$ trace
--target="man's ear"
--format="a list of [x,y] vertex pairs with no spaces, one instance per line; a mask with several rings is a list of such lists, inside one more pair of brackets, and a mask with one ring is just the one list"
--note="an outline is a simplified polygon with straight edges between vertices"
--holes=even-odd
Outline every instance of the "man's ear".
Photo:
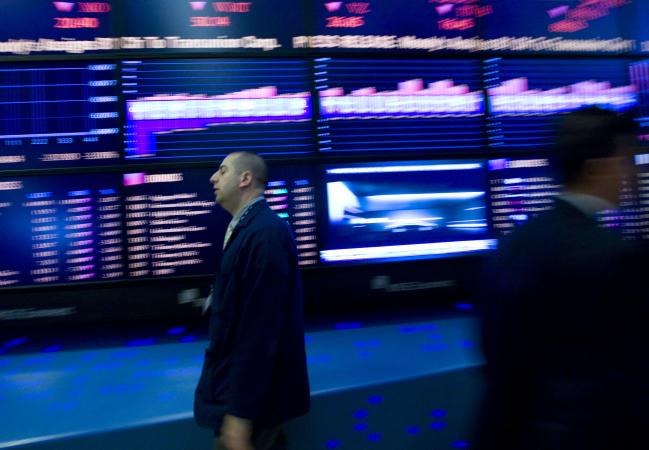
[[586,160],[583,165],[582,172],[585,175],[590,178],[597,178],[609,175],[612,169],[615,165],[617,161],[612,158],[592,158]]
[[251,185],[253,179],[252,174],[250,170],[246,170],[245,172],[244,170],[240,176],[240,180],[239,187],[246,187],[250,185]]

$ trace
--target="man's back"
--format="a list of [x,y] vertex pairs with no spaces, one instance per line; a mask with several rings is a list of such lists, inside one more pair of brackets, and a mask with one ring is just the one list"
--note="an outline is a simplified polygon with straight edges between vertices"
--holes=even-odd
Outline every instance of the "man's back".
[[597,226],[596,222],[567,202],[557,200],[555,209],[527,223],[505,240],[499,253],[490,263],[484,279],[484,322],[483,335],[489,385],[488,411],[482,427],[483,448],[600,449],[625,437],[619,434],[633,426],[637,398],[644,383],[635,378],[641,373],[642,356],[632,354],[646,336],[637,320],[644,316],[646,298],[640,290],[638,272],[639,266],[632,249],[616,235]]

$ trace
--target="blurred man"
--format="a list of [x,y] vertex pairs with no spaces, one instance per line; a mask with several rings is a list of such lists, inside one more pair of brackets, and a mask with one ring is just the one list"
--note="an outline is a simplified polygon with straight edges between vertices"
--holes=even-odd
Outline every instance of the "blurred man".
[[214,448],[232,450],[272,450],[286,448],[280,427],[283,422],[306,413],[309,407],[309,393],[304,342],[302,290],[298,270],[296,245],[286,222],[269,209],[263,196],[267,178],[267,166],[261,157],[249,153],[232,153],[226,157],[211,178],[217,203],[233,215],[225,236],[222,260],[216,274],[209,305],[210,339],[195,397],[194,414],[198,425],[215,430]]
[[556,199],[554,208],[523,225],[502,242],[501,249],[488,266],[482,287],[484,312],[483,342],[487,363],[488,391],[478,436],[478,448],[485,450],[581,450],[648,449],[649,441],[645,430],[649,428],[647,361],[648,355],[646,275],[641,268],[646,262],[637,258],[635,249],[617,235],[598,226],[594,216],[598,212],[616,207],[623,178],[632,176],[632,152],[636,144],[635,125],[631,118],[598,108],[592,107],[568,113],[559,130],[557,160],[566,191]]

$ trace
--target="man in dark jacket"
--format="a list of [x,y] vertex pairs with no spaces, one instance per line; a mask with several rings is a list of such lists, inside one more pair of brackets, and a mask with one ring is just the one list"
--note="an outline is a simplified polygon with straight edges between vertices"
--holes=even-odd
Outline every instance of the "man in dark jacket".
[[555,200],[554,209],[524,224],[502,243],[500,251],[488,265],[483,282],[483,344],[487,362],[487,396],[478,435],[478,448],[484,450],[581,450],[648,449],[649,443],[646,432],[649,428],[648,359],[648,300],[644,260],[638,258],[638,250],[615,234],[598,226],[594,216],[599,211],[613,208],[617,202],[622,179],[632,176],[631,152],[635,146],[634,123],[631,118],[593,107],[569,113],[560,127],[557,161],[565,183],[565,192]]
[[280,426],[283,422],[306,413],[309,407],[309,389],[304,342],[303,309],[302,291],[298,269],[296,245],[287,223],[270,210],[263,197],[267,176],[267,169],[262,157],[249,153],[233,153],[226,157],[211,178],[217,203],[234,215],[225,235],[222,261],[217,271],[209,301],[210,339],[195,397],[194,414],[198,425],[215,430],[215,449],[240,450],[262,450],[283,448]]

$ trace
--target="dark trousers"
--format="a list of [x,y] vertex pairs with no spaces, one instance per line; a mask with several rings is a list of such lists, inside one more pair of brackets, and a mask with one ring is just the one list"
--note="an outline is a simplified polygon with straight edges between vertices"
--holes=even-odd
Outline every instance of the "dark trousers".
[[[285,435],[281,427],[277,427],[269,429],[263,429],[253,432],[253,436],[252,439],[254,450],[286,450],[287,446]],[[219,438],[215,438],[214,450],[226,450]]]

